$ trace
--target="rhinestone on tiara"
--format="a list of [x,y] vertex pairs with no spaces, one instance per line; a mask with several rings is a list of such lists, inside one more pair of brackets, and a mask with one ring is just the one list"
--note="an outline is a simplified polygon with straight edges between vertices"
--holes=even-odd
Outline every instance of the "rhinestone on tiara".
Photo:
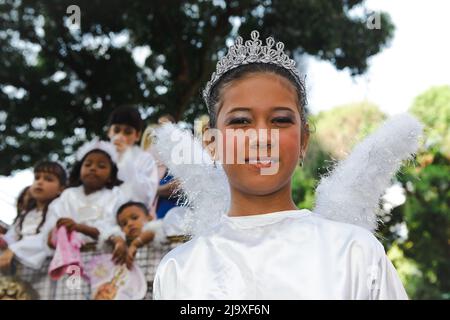
[[212,75],[210,80],[206,85],[202,93],[204,100],[209,109],[208,102],[212,88],[223,75],[229,71],[240,66],[255,63],[264,63],[277,65],[289,71],[292,75],[297,83],[301,88],[304,87],[300,74],[295,66],[296,64],[294,60],[284,53],[284,42],[276,42],[271,36],[266,39],[266,45],[264,46],[259,38],[259,32],[255,30],[251,32],[251,39],[244,42],[242,37],[238,36],[234,44],[229,49],[227,54],[219,60],[216,66],[216,70]]

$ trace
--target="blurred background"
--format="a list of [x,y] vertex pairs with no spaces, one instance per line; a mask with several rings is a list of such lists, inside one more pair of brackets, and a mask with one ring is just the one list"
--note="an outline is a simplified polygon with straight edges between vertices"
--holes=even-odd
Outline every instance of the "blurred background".
[[283,42],[306,78],[309,102],[307,106],[313,133],[304,167],[295,173],[293,184],[294,199],[300,207],[313,208],[314,190],[319,178],[338,160],[344,158],[356,144],[390,115],[410,111],[425,124],[425,135],[416,158],[402,168],[380,203],[384,213],[378,235],[397,269],[410,297],[414,299],[450,299],[450,129],[450,27],[447,21],[450,10],[450,1],[353,0],[179,1],[120,1],[116,0],[64,1],[0,0],[0,224],[10,225],[16,214],[15,203],[19,192],[33,181],[32,167],[41,158],[61,160],[70,168],[76,148],[94,135],[104,136],[107,117],[112,109],[122,104],[137,105],[148,124],[154,122],[160,115],[169,113],[186,126],[192,126],[194,119],[207,112],[199,93],[214,70],[215,64],[238,34],[248,39],[251,30],[258,29],[264,38],[270,35]]

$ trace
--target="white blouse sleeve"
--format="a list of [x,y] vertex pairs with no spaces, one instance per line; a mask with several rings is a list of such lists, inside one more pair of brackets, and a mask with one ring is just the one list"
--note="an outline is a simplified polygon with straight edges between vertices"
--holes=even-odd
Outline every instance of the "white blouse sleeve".
[[156,274],[153,285],[153,300],[177,300],[177,288],[178,284],[177,275],[177,264],[175,260],[170,258],[166,255],[160,263],[157,269]]
[[9,246],[10,250],[14,252],[14,254],[19,261],[23,264],[31,268],[36,269],[40,269],[47,256],[47,252],[45,248],[45,244],[42,233],[38,233],[38,234],[27,236]]
[[349,289],[351,293],[348,299],[357,300],[398,300],[409,299],[395,269],[386,255],[383,245],[371,234],[362,239],[360,238],[353,243],[350,248],[349,265],[352,280]]
[[138,153],[138,156],[132,161],[128,161],[121,169],[121,175],[125,176],[126,180],[122,185],[123,192],[130,196],[133,200],[137,200],[142,202],[149,207],[156,195],[157,189],[159,183],[158,176],[158,169],[156,162],[151,154],[143,151]]
[[408,296],[398,275],[396,270],[391,262],[384,252],[377,265],[377,270],[373,270],[372,274],[375,278],[371,293],[371,299],[376,300],[408,300]]
[[8,245],[9,246],[18,240],[18,235],[16,229],[16,224],[12,224],[14,225],[11,225],[7,232],[1,237],[5,240]]

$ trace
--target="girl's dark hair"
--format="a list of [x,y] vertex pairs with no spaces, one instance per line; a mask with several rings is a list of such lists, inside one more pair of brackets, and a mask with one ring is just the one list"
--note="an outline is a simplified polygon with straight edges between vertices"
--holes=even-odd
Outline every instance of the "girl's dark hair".
[[210,111],[210,127],[216,127],[217,113],[220,107],[220,100],[223,88],[234,81],[239,80],[250,74],[261,73],[270,73],[278,75],[288,80],[296,89],[298,98],[299,108],[302,124],[302,128],[306,128],[306,106],[307,102],[306,95],[306,91],[304,85],[298,83],[290,72],[286,69],[276,65],[267,63],[252,63],[254,64],[243,65],[229,71],[222,76],[211,89],[209,97],[208,96],[207,106]]
[[[21,232],[24,220],[26,216],[29,212],[37,207],[37,203],[35,199],[31,197],[25,202],[25,198],[29,190],[30,186],[23,189],[20,193],[17,200],[17,215],[13,222],[16,226],[16,230],[19,235],[19,239],[23,238],[22,237]],[[56,162],[50,161],[40,161],[35,165],[34,170],[35,174],[40,172],[52,174],[56,176],[61,186],[65,189],[67,181],[67,176],[66,171],[63,166]],[[46,204],[43,210],[42,219],[38,226],[36,232],[39,233],[41,228],[45,222],[48,209],[48,207],[51,201],[47,204]]]
[[27,209],[28,203],[29,201],[33,199],[28,199],[28,201],[26,201],[26,197],[28,192],[30,188],[30,186],[27,186],[19,193],[16,204],[17,211],[17,215],[14,221],[15,222],[20,214]]
[[128,125],[132,127],[137,131],[143,133],[144,123],[138,110],[132,106],[126,105],[116,107],[110,115],[108,121],[108,128],[115,124]]
[[144,203],[141,202],[129,201],[120,206],[117,211],[116,215],[118,219],[118,217],[122,212],[122,211],[131,206],[136,206],[142,210],[145,214],[147,217],[149,214],[149,212],[147,208]]
[[105,186],[106,188],[111,189],[122,184],[124,182],[118,179],[118,168],[108,153],[100,149],[93,149],[87,153],[81,160],[76,162],[73,167],[70,174],[69,181],[69,187],[77,187],[83,184],[80,178],[81,169],[83,163],[89,154],[96,152],[104,154],[108,159],[110,163],[111,167],[110,180]]

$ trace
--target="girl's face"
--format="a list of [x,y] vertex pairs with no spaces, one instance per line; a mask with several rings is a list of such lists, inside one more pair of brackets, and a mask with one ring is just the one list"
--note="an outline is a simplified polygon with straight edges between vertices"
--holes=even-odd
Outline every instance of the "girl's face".
[[84,160],[81,167],[80,174],[80,179],[84,186],[86,191],[90,192],[94,192],[103,188],[104,188],[107,183],[111,181],[111,174],[112,168],[111,163],[107,155],[102,152],[96,152],[94,151],[87,155]]
[[[266,195],[277,191],[289,183],[304,148],[306,148],[308,137],[301,135],[301,121],[295,88],[287,80],[280,76],[268,73],[254,73],[234,82],[222,90],[221,100],[222,104],[217,117],[217,129],[221,131],[222,147],[221,161],[232,187],[244,193],[256,195]],[[245,133],[252,131],[256,136],[244,134],[244,143],[238,144],[237,129],[241,129]],[[235,130],[236,134],[230,138],[226,133],[227,129]],[[262,168],[268,170],[267,166],[271,167],[272,174],[262,174]],[[233,163],[228,163],[230,154],[234,155]],[[238,159],[245,160],[245,164],[237,164]],[[227,155],[226,160],[222,155]],[[266,133],[261,135],[261,131]]]
[[[63,190],[63,186],[61,184],[56,174],[45,172],[35,172],[33,184],[30,186],[29,193],[31,197],[37,201],[43,203],[51,202],[54,198],[58,197]],[[23,201],[26,203],[27,199]],[[26,196],[23,198],[26,199]]]
[[122,124],[112,124],[108,131],[108,136],[110,140],[115,146],[118,152],[121,153],[127,149],[128,147],[132,146],[139,141],[140,137],[140,132],[131,126]]
[[148,216],[142,210],[139,206],[131,205],[122,210],[118,217],[118,221],[119,225],[126,236],[128,240],[133,240],[138,237],[141,233],[144,225],[148,220]]

